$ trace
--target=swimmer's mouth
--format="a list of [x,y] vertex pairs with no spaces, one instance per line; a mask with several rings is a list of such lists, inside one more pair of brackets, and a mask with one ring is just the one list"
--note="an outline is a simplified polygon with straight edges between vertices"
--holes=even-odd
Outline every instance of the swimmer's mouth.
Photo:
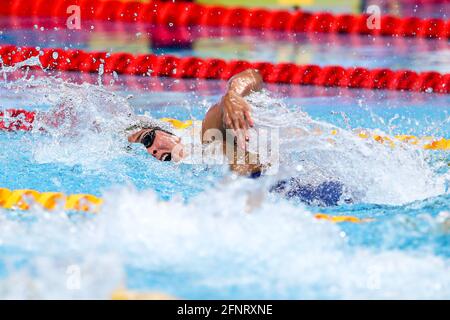
[[171,161],[172,157],[171,158],[171,153],[166,153],[162,155],[160,159],[162,161]]

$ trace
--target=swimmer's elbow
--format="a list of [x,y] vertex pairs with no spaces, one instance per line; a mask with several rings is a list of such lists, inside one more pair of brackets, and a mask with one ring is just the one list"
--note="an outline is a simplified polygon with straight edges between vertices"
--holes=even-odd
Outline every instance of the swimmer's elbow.
[[248,69],[249,72],[253,80],[254,86],[253,91],[260,91],[262,88],[264,82],[263,81],[262,75],[260,73],[257,69]]
[[262,85],[263,83],[263,79],[261,73],[256,69],[248,69],[249,72],[254,79],[254,81]]
[[248,94],[252,91],[260,91],[263,86],[263,79],[259,71],[255,69],[248,69],[232,77],[229,81],[229,89],[233,90],[239,94],[244,95],[244,96]]

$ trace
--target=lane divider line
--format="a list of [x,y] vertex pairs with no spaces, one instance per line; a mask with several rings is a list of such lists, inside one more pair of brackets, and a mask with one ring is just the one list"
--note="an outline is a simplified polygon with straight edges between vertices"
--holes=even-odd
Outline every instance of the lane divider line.
[[73,5],[79,5],[82,19],[130,23],[144,23],[174,27],[185,26],[205,26],[219,28],[229,28],[282,31],[292,33],[324,33],[349,34],[446,39],[450,39],[450,21],[436,18],[423,19],[415,17],[400,17],[392,15],[381,15],[380,20],[380,28],[371,28],[368,23],[369,14],[335,14],[327,12],[311,12],[300,10],[272,10],[260,8],[254,8],[232,7],[216,5],[203,5],[198,3],[165,1],[149,1],[145,4],[141,1],[94,0],[2,0],[5,2],[0,9],[0,16],[27,17],[47,17],[60,18],[65,23],[68,17],[67,8]]
[[450,94],[450,75],[432,71],[426,72],[417,72],[409,70],[393,70],[385,68],[371,69],[360,67],[354,67],[307,65],[298,65],[291,63],[252,62],[241,60],[234,60],[226,61],[221,59],[190,57],[179,57],[168,55],[159,55],[149,54],[133,55],[129,53],[87,52],[80,49],[74,50],[70,49],[50,48],[37,49],[32,47],[18,47],[14,45],[1,45],[0,50],[0,56],[4,65],[11,66],[37,56],[43,68],[64,71],[75,71],[89,73],[98,73],[101,68],[107,75],[112,73],[142,76],[201,79],[227,80],[236,74],[250,68],[258,70],[266,83],[331,87],[356,88],[378,90],[378,89]]
[[64,210],[71,211],[75,211],[97,213],[103,203],[103,199],[90,194],[76,194],[68,195],[58,192],[39,192],[35,190],[28,189],[12,190],[5,188],[0,188],[0,207],[11,210],[21,210],[25,211],[30,209],[33,204],[38,204],[43,208],[50,211],[55,210],[60,205]]
[[[49,211],[53,211],[59,206],[67,211],[72,211],[94,213],[98,213],[103,203],[103,199],[90,194],[76,194],[68,195],[58,192],[39,192],[35,190],[28,189],[12,190],[5,188],[0,188],[0,207],[10,210],[18,210],[25,211],[30,210],[33,204],[37,204]],[[370,219],[362,219],[352,216],[334,216],[322,213],[314,214],[316,219],[339,223],[347,222],[352,223],[360,223],[374,221]]]
[[[417,146],[427,150],[441,150],[443,151],[450,150],[450,139],[433,137],[429,136],[425,137],[419,137],[412,135],[397,135],[393,137],[385,135],[373,134],[367,130],[360,130],[356,135],[362,139],[368,139],[370,138],[382,144],[385,144],[393,148],[396,146],[396,141],[403,143]],[[8,109],[10,110],[0,111],[0,131],[30,131],[35,118],[35,112],[18,109]],[[193,125],[192,120],[182,121],[177,119],[167,118],[162,118],[159,120],[170,123],[175,129],[185,129]],[[338,135],[339,131],[335,129],[330,132],[331,135]]]

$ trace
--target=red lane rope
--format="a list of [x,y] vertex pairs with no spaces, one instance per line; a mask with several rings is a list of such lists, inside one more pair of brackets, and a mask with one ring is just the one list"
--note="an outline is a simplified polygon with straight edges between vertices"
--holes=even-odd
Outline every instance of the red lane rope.
[[28,111],[20,109],[9,109],[4,111],[0,111],[0,131],[30,131],[32,128],[32,124],[35,118],[35,112],[31,111]]
[[435,18],[423,19],[412,17],[405,18],[388,15],[381,16],[381,29],[370,29],[367,24],[368,15],[341,14],[337,15],[324,12],[317,12],[274,10],[240,8],[217,6],[206,6],[194,3],[184,2],[167,2],[153,1],[149,3],[135,2],[124,2],[116,0],[56,0],[52,1],[44,0],[5,0],[0,9],[0,16],[37,17],[49,17],[68,18],[67,8],[72,5],[80,5],[82,19],[130,22],[145,22],[155,24],[179,26],[189,26],[198,25],[202,26],[223,27],[248,28],[263,30],[274,30],[295,33],[305,32],[369,34],[387,36],[437,38],[450,39],[450,21]]
[[136,56],[126,53],[88,52],[80,50],[44,49],[39,51],[35,48],[19,47],[10,45],[0,47],[0,57],[5,65],[12,65],[16,63],[38,55],[41,63],[44,68],[66,71],[76,71],[97,73],[102,64],[105,74],[114,72],[121,74],[178,78],[215,79],[227,80],[232,76],[248,68],[254,68],[260,71],[265,82],[270,83],[335,87],[419,91],[450,94],[450,74],[441,74],[437,72],[425,72],[419,73],[408,70],[368,69],[359,67],[345,68],[339,66],[297,65],[290,63],[273,64],[266,62],[257,62],[253,63],[239,60],[225,61],[221,59],[205,59],[194,57],[178,57],[167,55],[159,56],[151,54],[145,54]]
[[[239,43],[243,37],[256,37],[263,43],[267,41],[277,42],[275,52],[293,46],[288,42],[295,42],[293,55],[302,55],[303,48],[302,44],[306,41],[313,46],[321,46],[325,43],[331,43],[335,46],[346,47],[353,47],[368,46],[375,49],[385,49],[388,42],[390,46],[395,47],[395,53],[410,53],[412,49],[411,44],[411,39],[403,37],[388,38],[384,37],[367,38],[354,34],[343,35],[335,33],[323,34],[320,38],[311,33],[305,34],[281,33],[273,30],[261,32],[251,29],[213,28],[191,27],[187,26],[181,27],[173,27],[157,25],[150,25],[143,23],[135,23],[131,25],[127,23],[110,23],[106,21],[95,21],[89,22],[90,30],[86,36],[87,29],[80,32],[80,36],[74,39],[74,34],[70,33],[60,32],[61,22],[50,19],[35,22],[31,19],[19,19],[11,17],[5,19],[0,19],[0,30],[36,29],[36,26],[44,29],[47,36],[53,35],[57,36],[57,42],[53,45],[61,47],[76,40],[78,46],[88,47],[91,39],[95,38],[99,35],[106,34],[110,37],[124,37],[128,38],[131,33],[142,33],[146,39],[150,39],[149,47],[160,48],[175,46],[179,48],[186,44],[195,44],[195,42],[204,38],[232,38],[227,41],[233,43]],[[447,41],[430,41],[424,38],[414,40],[414,50],[421,51],[433,51],[446,50],[450,47]],[[38,45],[38,42],[28,43],[29,46]],[[18,37],[17,42],[22,40]]]
[[[125,87],[131,91],[137,91],[164,92],[168,91],[179,92],[195,92],[212,93],[223,92],[226,88],[226,82],[222,81],[211,81],[204,79],[185,79],[182,81],[174,81],[170,78],[147,77],[143,77],[131,75],[123,75],[118,78],[112,74],[104,74],[102,77],[102,83],[108,88],[121,90]],[[306,87],[297,85],[279,85],[274,83],[264,85],[270,91],[275,91],[284,96],[303,98],[313,96],[328,96],[343,95],[350,98],[360,98],[361,92],[352,89],[335,87],[334,90],[323,90],[323,87],[313,86]],[[63,80],[73,83],[79,84],[88,83],[97,85],[99,80],[98,75],[94,73],[70,72],[65,72],[57,75]],[[383,92],[383,97],[387,100],[408,98],[411,103],[426,103],[430,99],[429,95],[424,94],[406,95],[407,91],[390,90]],[[8,81],[12,82],[23,79],[24,75],[22,71],[8,74]],[[31,70],[26,74],[36,77],[48,77],[48,73],[43,70],[39,69],[37,70]],[[363,93],[368,100],[380,95],[374,90]]]

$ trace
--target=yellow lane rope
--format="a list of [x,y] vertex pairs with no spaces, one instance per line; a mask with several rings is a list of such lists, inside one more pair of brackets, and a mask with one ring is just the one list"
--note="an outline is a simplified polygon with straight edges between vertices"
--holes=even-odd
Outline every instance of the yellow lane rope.
[[332,216],[327,214],[319,213],[318,213],[313,216],[317,219],[325,220],[330,221],[336,223],[348,222],[353,223],[361,223],[374,221],[374,219],[361,219],[354,216]]
[[133,291],[126,289],[121,289],[123,288],[115,290],[112,294],[111,297],[112,300],[177,300],[177,298],[166,294],[165,293],[155,292],[151,292]]
[[[450,139],[442,138],[436,138],[431,136],[421,137],[420,138],[413,135],[397,135],[392,138],[392,137],[385,135],[372,134],[366,130],[360,130],[356,135],[362,139],[367,139],[371,138],[379,143],[388,145],[393,148],[396,142],[400,142],[421,147],[427,150],[450,150]],[[331,133],[336,136],[337,130],[333,130]]]
[[31,204],[35,203],[50,211],[54,210],[58,205],[65,210],[70,210],[88,212],[94,213],[98,211],[103,201],[102,199],[90,194],[78,194],[68,195],[58,192],[40,192],[33,190],[26,189],[24,190],[10,190],[6,188],[0,188],[0,207],[12,210],[29,210]]
[[[395,143],[398,142],[404,143],[421,147],[427,150],[450,150],[450,139],[442,138],[438,138],[430,136],[423,137],[419,137],[412,135],[397,135],[393,137],[386,135],[373,134],[367,130],[359,130],[356,134],[359,138],[364,139],[368,139],[370,138],[382,144],[388,145],[391,147],[395,147]],[[176,129],[182,130],[188,128],[194,124],[192,120],[183,121],[171,118],[162,118],[159,120],[169,123]],[[333,135],[337,135],[339,130],[334,129],[329,132]],[[323,132],[319,131],[314,134],[322,134]]]
[[[84,212],[97,213],[103,203],[103,199],[89,194],[78,194],[68,195],[58,192],[39,192],[35,190],[26,189],[24,190],[12,190],[5,188],[0,188],[0,207],[11,210],[20,210],[25,211],[30,209],[33,204],[36,204],[49,211],[53,211],[57,208],[62,208],[68,211],[79,211]],[[314,215],[315,218],[337,223],[345,222],[356,223],[368,222],[373,220],[367,219],[362,219],[352,216],[332,216],[327,214],[319,213]]]

